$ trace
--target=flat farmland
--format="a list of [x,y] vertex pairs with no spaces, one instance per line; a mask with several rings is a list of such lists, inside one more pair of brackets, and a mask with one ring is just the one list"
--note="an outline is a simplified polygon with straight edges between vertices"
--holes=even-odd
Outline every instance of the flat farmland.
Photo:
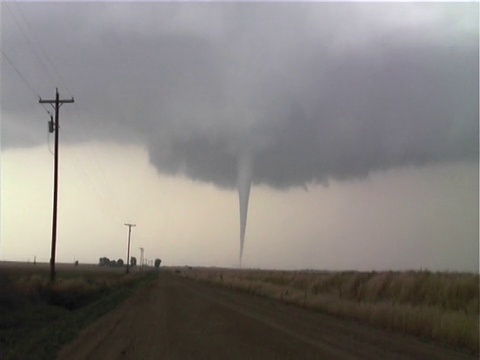
[[111,312],[83,330],[77,338],[58,352],[58,359],[254,359],[476,359],[478,356],[466,350],[421,338],[380,329],[357,322],[345,320],[273,299],[184,277],[182,272],[162,270],[158,275],[158,279],[139,289],[126,301]]
[[[0,275],[27,275],[32,274],[45,275],[49,275],[50,269],[50,263],[38,262],[35,264],[31,262],[0,261]],[[115,273],[121,274],[125,272],[125,268],[107,267],[101,267],[95,264],[80,264],[76,266],[72,263],[56,263],[55,267],[57,274],[61,277],[67,277],[72,274],[77,275],[83,273],[87,274],[110,273],[114,274]]]
[[50,283],[49,264],[38,263],[0,262],[0,359],[53,359],[61,346],[75,338],[79,331],[113,309],[134,293],[135,289],[156,278],[158,273],[153,272],[133,270],[129,275],[125,275],[125,268],[105,268],[93,265],[56,264],[57,278],[54,284]]

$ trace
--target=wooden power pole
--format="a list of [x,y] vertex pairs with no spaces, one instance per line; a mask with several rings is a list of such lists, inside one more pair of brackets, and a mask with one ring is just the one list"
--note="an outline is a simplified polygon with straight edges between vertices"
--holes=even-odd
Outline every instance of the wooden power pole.
[[47,103],[51,104],[55,111],[55,120],[50,120],[49,127],[49,132],[55,132],[54,159],[54,178],[53,201],[53,210],[52,233],[51,258],[50,259],[50,278],[53,283],[55,280],[55,260],[56,244],[57,222],[57,211],[58,189],[58,170],[59,148],[59,109],[62,104],[67,103],[73,103],[74,101],[73,97],[70,99],[60,99],[59,96],[58,89],[57,87],[55,99],[51,100],[45,100],[39,99],[39,103]]
[[129,227],[128,237],[127,254],[126,265],[127,263],[126,270],[126,274],[130,273],[129,272],[129,258],[130,246],[131,228],[136,226],[136,224],[132,224],[126,223],[124,225]]
[[141,271],[143,271],[144,265],[144,249],[145,248],[141,247],[139,248],[141,252],[140,259],[140,267]]

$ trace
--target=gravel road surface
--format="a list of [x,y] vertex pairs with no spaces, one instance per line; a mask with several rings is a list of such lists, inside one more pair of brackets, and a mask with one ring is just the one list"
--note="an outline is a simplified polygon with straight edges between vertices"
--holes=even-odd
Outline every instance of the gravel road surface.
[[58,359],[209,359],[403,359],[479,359],[466,353],[434,343],[422,341],[413,337],[390,333],[364,325],[346,321],[256,296],[213,286],[186,279],[168,272],[160,272],[158,281],[140,289],[129,299],[113,311],[83,331],[75,341],[62,349],[58,355]]

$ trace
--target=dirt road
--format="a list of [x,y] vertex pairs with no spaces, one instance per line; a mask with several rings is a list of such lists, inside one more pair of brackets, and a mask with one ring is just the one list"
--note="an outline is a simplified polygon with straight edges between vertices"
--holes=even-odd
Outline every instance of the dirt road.
[[160,273],[158,282],[141,289],[121,306],[82,332],[78,338],[59,352],[59,359],[261,359],[474,359],[477,358],[436,344],[423,342],[417,339],[390,333],[316,313],[255,296],[210,286],[167,273]]

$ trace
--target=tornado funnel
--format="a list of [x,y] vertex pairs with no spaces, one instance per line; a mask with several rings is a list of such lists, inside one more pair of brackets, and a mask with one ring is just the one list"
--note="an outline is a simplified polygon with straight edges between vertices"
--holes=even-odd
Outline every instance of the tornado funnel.
[[240,267],[241,267],[246,229],[248,208],[249,197],[250,193],[251,181],[253,170],[253,157],[251,151],[242,151],[239,155],[238,160],[238,164],[237,183],[239,198],[240,226],[240,244],[239,263]]

